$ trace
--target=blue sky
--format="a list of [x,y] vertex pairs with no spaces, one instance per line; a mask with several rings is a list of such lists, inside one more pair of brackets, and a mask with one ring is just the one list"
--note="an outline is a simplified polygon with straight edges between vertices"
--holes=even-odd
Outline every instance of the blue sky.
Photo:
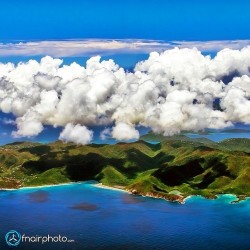
[[[51,53],[52,56],[63,58],[66,65],[75,61],[83,66],[90,55],[103,54],[103,59],[113,58],[119,65],[128,69],[132,69],[136,62],[146,59],[151,48],[151,40],[156,41],[159,45],[153,45],[158,51],[175,46],[176,42],[180,46],[188,47],[197,46],[202,52],[211,54],[213,56],[215,52],[226,46],[234,48],[241,48],[250,44],[250,1],[244,0],[233,1],[227,0],[212,0],[208,1],[194,0],[128,0],[124,1],[116,0],[70,0],[38,0],[1,0],[0,5],[0,63],[26,61],[33,59],[39,60],[45,55]],[[108,43],[114,39],[124,43],[122,49],[115,51],[112,46],[103,53],[98,46],[87,50],[83,48],[71,53],[68,48],[73,48],[75,43],[82,41],[90,44],[94,39],[108,49]],[[15,130],[15,125],[6,124],[7,119],[16,119],[12,115],[0,112],[0,144],[15,140],[10,135],[11,131]],[[56,140],[62,128],[53,128],[47,126],[41,134],[31,140],[47,141]],[[61,50],[56,51],[51,47],[54,40],[59,49],[62,41],[70,42],[61,55]],[[136,51],[127,44],[143,40],[144,45],[140,45]],[[97,142],[100,128],[93,128],[96,132],[94,137]],[[20,41],[24,42],[23,48],[16,46]],[[37,47],[33,47],[28,42],[37,42]],[[41,41],[47,41],[52,42],[45,46]],[[220,41],[212,44],[211,41]]]
[[246,0],[231,1],[229,0],[212,0],[208,1],[192,0],[177,0],[173,1],[163,0],[154,1],[150,0],[140,0],[136,1],[130,0],[123,1],[115,0],[77,0],[73,1],[63,0],[45,0],[41,1],[31,0],[3,0],[0,4],[0,37],[1,41],[20,40],[46,39],[109,38],[115,39],[132,38],[174,40],[200,40],[249,39],[250,35],[249,23],[250,17],[250,2]]

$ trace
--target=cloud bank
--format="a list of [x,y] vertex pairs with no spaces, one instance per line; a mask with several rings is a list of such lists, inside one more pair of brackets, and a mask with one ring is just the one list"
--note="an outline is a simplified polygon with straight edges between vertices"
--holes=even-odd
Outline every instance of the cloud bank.
[[17,130],[12,133],[14,137],[35,136],[42,132],[44,125],[62,126],[64,129],[59,138],[63,140],[84,144],[91,142],[93,133],[86,128],[93,125],[112,126],[110,131],[106,130],[102,133],[103,137],[110,135],[119,140],[137,139],[140,135],[135,127],[139,125],[151,128],[154,132],[172,135],[184,130],[198,131],[207,128],[224,128],[236,122],[250,123],[250,46],[239,50],[223,49],[215,57],[205,56],[197,49],[179,48],[170,49],[160,53],[154,52],[150,53],[149,58],[136,64],[133,72],[127,72],[112,60],[102,61],[100,56],[91,57],[84,67],[74,63],[64,66],[62,60],[49,57],[42,58],[40,62],[34,60],[16,65],[9,63],[0,65],[0,108],[2,112],[15,114]]
[[204,52],[216,52],[225,48],[236,49],[241,49],[246,46],[250,45],[250,40],[232,40],[198,41],[171,41],[151,40],[129,39],[104,40],[102,39],[85,39],[83,40],[58,40],[52,41],[28,41],[5,43],[0,43],[0,57],[13,56],[44,56],[48,55],[54,57],[72,57],[100,55],[109,55],[119,53],[121,54],[126,53],[149,53],[153,51],[159,52],[176,47],[183,48],[193,48],[195,47]]

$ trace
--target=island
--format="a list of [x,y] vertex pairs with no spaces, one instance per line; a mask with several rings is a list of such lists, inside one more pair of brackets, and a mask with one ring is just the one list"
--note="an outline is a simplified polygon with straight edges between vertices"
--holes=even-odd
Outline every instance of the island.
[[241,200],[250,196],[250,139],[227,139],[218,143],[203,138],[193,139],[181,134],[169,137],[160,136],[151,133],[141,137],[138,141],[130,143],[103,144],[78,145],[71,143],[65,143],[58,141],[46,144],[30,142],[17,142],[5,145],[0,147],[0,189],[12,189],[31,186],[52,185],[73,182],[95,180],[105,186],[123,189],[133,194],[160,198],[181,203],[190,195],[200,195],[210,199],[215,199],[218,194],[234,194]]

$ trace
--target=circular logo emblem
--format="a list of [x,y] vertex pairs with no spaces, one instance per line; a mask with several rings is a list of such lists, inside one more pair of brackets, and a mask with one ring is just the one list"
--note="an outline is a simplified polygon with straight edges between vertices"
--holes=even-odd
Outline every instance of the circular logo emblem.
[[19,244],[21,240],[21,234],[18,232],[14,230],[10,230],[5,236],[6,243],[10,246],[15,246],[19,245]]

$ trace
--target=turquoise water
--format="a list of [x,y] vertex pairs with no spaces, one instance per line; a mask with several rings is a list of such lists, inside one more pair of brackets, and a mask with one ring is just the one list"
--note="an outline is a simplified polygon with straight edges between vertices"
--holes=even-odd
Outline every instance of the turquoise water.
[[[210,129],[206,130],[207,134],[187,133],[185,135],[191,138],[206,138],[211,140],[217,142],[227,139],[236,138],[249,138],[250,140],[250,125],[243,124],[239,123],[238,123],[231,127],[231,132],[229,128],[219,130],[213,129],[215,130]],[[235,132],[233,131],[235,128]]]
[[188,199],[184,205],[168,202],[163,200],[130,195],[124,192],[99,188],[89,182],[39,188],[28,188],[12,191],[0,191],[0,249],[9,249],[4,239],[5,234],[12,229],[28,236],[60,235],[65,236],[75,242],[61,243],[22,243],[14,249],[106,249],[222,249],[250,249],[250,199],[236,204],[230,204],[235,198],[231,195],[224,195],[215,200],[207,200],[201,197],[193,197]]
[[206,138],[213,141],[218,142],[219,142],[226,139],[237,138],[246,138],[250,139],[250,132],[241,133],[237,133],[221,132],[213,132],[215,133],[210,133],[206,135],[202,134],[188,133],[185,135],[191,138]]

